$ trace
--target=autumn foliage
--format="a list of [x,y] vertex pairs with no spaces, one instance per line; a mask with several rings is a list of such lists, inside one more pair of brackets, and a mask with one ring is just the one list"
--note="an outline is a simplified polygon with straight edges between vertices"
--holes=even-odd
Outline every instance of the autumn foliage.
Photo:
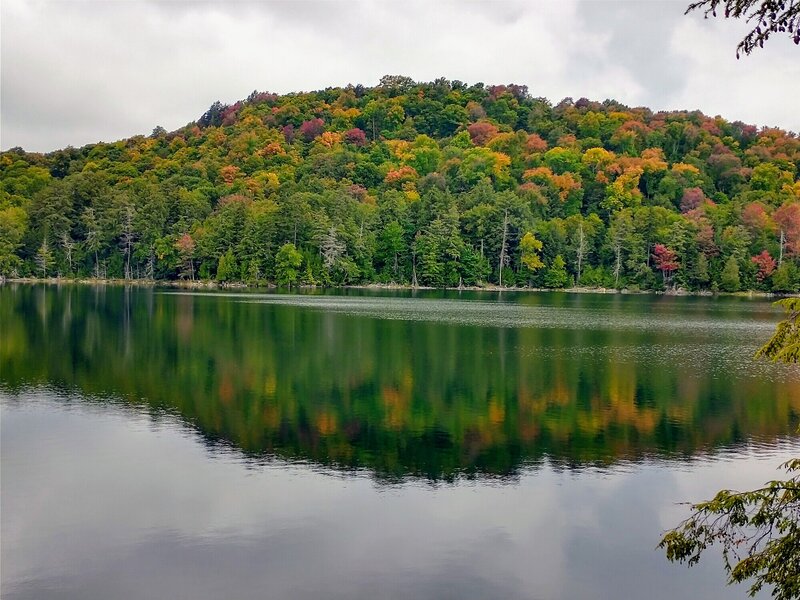
[[290,283],[333,284],[381,281],[422,285],[571,285],[644,289],[671,287],[690,290],[755,289],[791,292],[800,288],[800,141],[795,134],[689,111],[660,112],[583,98],[552,103],[520,85],[472,85],[444,79],[422,84],[401,76],[386,76],[377,87],[351,86],[283,95],[257,91],[231,106],[216,102],[195,121],[171,133],[157,127],[150,135],[42,154],[15,149],[0,153],[0,275],[123,276],[157,278],[199,277],[226,281],[287,282],[285,261],[278,267],[277,252],[301,261]]

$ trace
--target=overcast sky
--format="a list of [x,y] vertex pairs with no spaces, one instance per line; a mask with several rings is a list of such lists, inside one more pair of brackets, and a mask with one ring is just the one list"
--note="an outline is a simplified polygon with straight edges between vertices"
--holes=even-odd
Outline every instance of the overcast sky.
[[564,97],[613,98],[629,105],[665,109],[698,109],[713,116],[800,131],[800,50],[787,38],[772,39],[763,50],[737,61],[734,48],[745,31],[745,23],[682,15],[688,1],[519,0],[459,1],[321,0],[203,1],[185,0],[4,0],[0,3],[2,80],[0,147],[42,151],[150,133],[157,124],[171,131],[197,118],[217,99],[230,104],[254,91],[288,92],[359,83],[374,86],[383,74],[402,74],[424,82],[442,76],[467,82],[528,84],[531,93],[557,102]]

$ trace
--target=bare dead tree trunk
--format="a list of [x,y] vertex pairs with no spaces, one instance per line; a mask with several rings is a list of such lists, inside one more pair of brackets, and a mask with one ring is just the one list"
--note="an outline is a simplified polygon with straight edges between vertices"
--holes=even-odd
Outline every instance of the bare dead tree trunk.
[[585,238],[584,234],[583,223],[581,223],[579,229],[579,238],[577,252],[577,284],[580,285],[580,282],[582,270],[582,264],[585,252]]
[[154,263],[155,259],[154,252],[152,246],[151,246],[145,271],[145,279],[154,279]]
[[64,232],[62,235],[62,245],[65,251],[69,269],[70,273],[74,272],[73,271],[72,258],[72,254],[75,244],[70,238],[68,232]]
[[499,286],[503,287],[502,278],[503,269],[507,261],[507,250],[506,246],[507,240],[508,210],[506,209],[504,213],[502,240],[501,249],[499,259]]
[[132,244],[134,235],[133,224],[134,208],[128,204],[125,209],[124,226],[122,239],[124,248],[125,260],[125,272],[124,277],[127,280],[132,278],[131,267],[130,263],[132,250]]

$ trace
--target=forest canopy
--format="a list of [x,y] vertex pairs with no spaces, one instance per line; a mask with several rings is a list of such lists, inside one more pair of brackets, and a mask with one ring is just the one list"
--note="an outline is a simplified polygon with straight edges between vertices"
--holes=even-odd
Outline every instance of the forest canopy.
[[337,285],[377,282],[440,286],[482,285],[651,289],[797,291],[800,284],[800,141],[795,133],[707,116],[698,111],[656,112],[615,102],[565,99],[554,105],[520,85],[473,85],[442,79],[423,84],[402,76],[385,76],[376,87],[353,86],[281,95],[258,91],[231,106],[216,102],[196,121],[170,133],[158,126],[151,135],[40,154],[14,149],[0,153],[0,275],[163,279],[200,278],[228,282]]

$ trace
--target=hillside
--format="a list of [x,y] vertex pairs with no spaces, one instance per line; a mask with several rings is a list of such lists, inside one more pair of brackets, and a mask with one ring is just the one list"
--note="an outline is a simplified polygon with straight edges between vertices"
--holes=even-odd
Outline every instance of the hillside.
[[256,92],[231,106],[216,103],[196,121],[172,133],[157,127],[151,135],[36,155],[15,149],[0,154],[0,274],[73,277],[204,278],[227,281],[334,284],[389,282],[437,286],[493,284],[558,288],[573,285],[654,289],[797,291],[800,284],[800,140],[792,133],[708,117],[699,112],[654,112],[617,103],[565,99],[555,105],[518,85],[471,85],[440,79],[428,84],[393,75],[372,88],[357,86],[283,95]]

